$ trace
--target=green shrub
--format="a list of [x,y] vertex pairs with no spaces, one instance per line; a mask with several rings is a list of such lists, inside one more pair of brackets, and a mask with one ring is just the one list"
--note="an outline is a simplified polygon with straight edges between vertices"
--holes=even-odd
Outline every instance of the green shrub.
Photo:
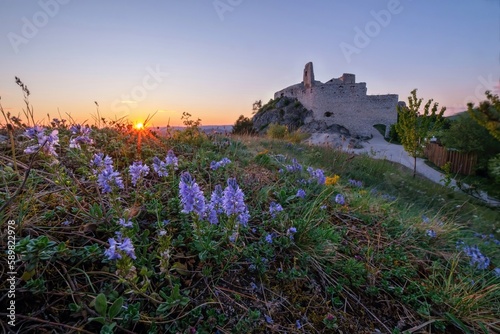
[[310,134],[302,132],[299,130],[286,134],[286,140],[291,142],[294,143],[299,143],[306,139],[310,136]]
[[271,138],[276,139],[283,139],[287,136],[288,132],[287,126],[283,125],[276,124],[272,123],[274,124],[270,124],[267,131],[267,135]]
[[233,134],[255,134],[255,130],[253,127],[253,121],[247,117],[240,115],[240,116],[237,120],[233,126],[232,133]]
[[488,167],[488,172],[491,177],[498,183],[500,183],[500,154],[497,154],[497,155],[489,160]]

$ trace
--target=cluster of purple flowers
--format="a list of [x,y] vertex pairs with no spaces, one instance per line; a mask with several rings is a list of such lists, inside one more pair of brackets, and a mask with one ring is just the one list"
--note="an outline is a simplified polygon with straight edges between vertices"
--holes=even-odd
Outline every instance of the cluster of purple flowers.
[[93,144],[93,140],[89,137],[91,130],[92,129],[88,126],[83,126],[79,124],[77,124],[70,127],[70,131],[72,135],[76,135],[76,137],[70,139],[70,142],[69,147],[72,148],[81,149],[80,143],[81,144]]
[[292,241],[293,239],[294,234],[298,231],[297,230],[295,227],[290,227],[287,231],[287,235],[289,235],[289,237]]
[[498,239],[497,240],[493,234],[488,235],[476,233],[474,233],[474,236],[481,239],[485,241],[485,243],[489,243],[490,241],[494,243],[496,245],[500,245],[500,241]]
[[308,167],[307,170],[309,173],[312,179],[315,179],[319,185],[324,185],[326,181],[326,178],[322,169],[315,169],[311,167]]
[[345,204],[345,199],[343,195],[341,194],[337,194],[335,198],[335,202],[338,204],[343,205]]
[[267,234],[265,238],[265,241],[270,244],[273,242],[273,234],[271,233],[269,234]]
[[218,170],[217,169],[225,166],[232,162],[231,161],[231,160],[226,157],[224,157],[224,158],[217,162],[216,161],[212,161],[210,165],[210,169],[214,170]]
[[278,203],[274,202],[271,202],[269,210],[269,212],[273,218],[275,218],[277,213],[281,212],[283,211],[283,207]]
[[363,186],[363,185],[362,181],[351,179],[349,179],[348,183],[355,187],[362,188]]
[[216,186],[213,192],[212,192],[210,201],[207,207],[207,220],[212,224],[218,224],[219,220],[218,219],[218,215],[224,212],[223,205],[223,191],[221,185],[216,185]]
[[102,152],[98,154],[94,154],[93,160],[91,162],[91,167],[95,173],[99,173],[97,182],[102,189],[103,193],[108,193],[112,191],[112,184],[121,189],[125,188],[119,172],[114,171],[113,163],[112,159],[108,156],[104,156]]
[[239,187],[235,179],[231,178],[227,180],[227,186],[223,191],[221,186],[217,185],[211,195],[210,201],[207,205],[202,191],[192,177],[188,172],[184,172],[181,176],[181,180],[179,185],[181,201],[183,207],[182,212],[187,213],[195,212],[201,218],[206,218],[212,224],[218,224],[219,220],[218,215],[225,213],[228,217],[235,216],[238,222],[243,225],[247,224],[250,217],[248,210],[244,201],[244,196],[243,192]]
[[166,159],[166,163],[168,166],[172,166],[176,171],[178,168],[178,158],[177,158],[172,150],[169,150],[167,153]]
[[172,150],[169,150],[165,159],[165,161],[160,160],[158,157],[154,157],[153,160],[153,168],[156,173],[161,177],[165,177],[168,176],[168,167],[170,166],[174,169],[178,169],[178,158],[177,158]]
[[143,164],[141,161],[135,161],[129,168],[129,173],[131,177],[131,181],[134,186],[136,186],[137,182],[141,176],[145,176],[148,175],[149,171],[150,170],[148,166]]
[[37,143],[28,147],[24,151],[24,153],[31,154],[35,153],[39,150],[49,155],[57,156],[55,148],[59,143],[58,130],[54,130],[48,135],[45,134],[45,128],[39,126],[35,126],[35,127],[27,129],[24,134],[29,138],[36,141]]
[[298,189],[297,194],[296,192],[296,197],[302,198],[302,199],[306,197],[306,192],[302,189]]
[[125,220],[124,218],[120,218],[118,222],[118,224],[124,227],[128,228],[132,228],[133,226],[133,222],[129,220]]
[[290,165],[286,165],[285,168],[288,172],[301,172],[303,168],[302,165],[299,164],[296,159],[292,159],[292,164]]
[[244,193],[239,187],[237,183],[235,178],[229,178],[227,181],[227,186],[223,192],[222,204],[225,214],[229,217],[235,214],[239,223],[243,225],[247,224],[250,217],[246,204],[244,202]]
[[197,214],[199,218],[204,216],[205,210],[205,199],[201,190],[199,186],[188,172],[183,172],[181,176],[179,186],[181,201],[183,208],[181,212],[184,213],[189,213],[193,212]]
[[167,165],[165,161],[161,161],[158,157],[154,157],[153,160],[153,169],[160,177],[164,177],[168,176]]
[[123,252],[129,257],[136,260],[135,250],[130,238],[125,238],[122,240],[120,234],[117,241],[113,238],[108,239],[110,246],[109,248],[105,250],[104,255],[110,260],[121,259],[122,255],[119,251]]
[[464,252],[470,259],[470,265],[475,268],[483,270],[488,268],[490,264],[490,259],[482,254],[478,247],[476,245],[471,247],[471,246],[466,245],[463,241],[459,241],[458,240],[456,248]]

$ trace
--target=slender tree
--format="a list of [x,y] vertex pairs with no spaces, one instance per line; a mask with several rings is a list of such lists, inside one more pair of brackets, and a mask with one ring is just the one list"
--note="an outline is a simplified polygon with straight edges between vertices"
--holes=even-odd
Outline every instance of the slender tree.
[[484,127],[490,132],[492,136],[499,140],[500,140],[500,100],[498,95],[494,95],[489,91],[485,92],[487,100],[480,103],[478,108],[474,108],[473,103],[468,103],[468,112],[473,119],[479,124]]
[[420,110],[423,100],[422,98],[418,99],[416,93],[418,89],[414,89],[408,99],[408,105],[397,105],[398,121],[396,125],[396,130],[403,146],[405,150],[414,159],[413,178],[416,174],[416,158],[423,153],[428,135],[432,131],[437,130],[442,124],[444,111],[447,109],[443,106],[438,114],[438,102],[432,105],[433,99],[430,99],[425,105],[422,114]]

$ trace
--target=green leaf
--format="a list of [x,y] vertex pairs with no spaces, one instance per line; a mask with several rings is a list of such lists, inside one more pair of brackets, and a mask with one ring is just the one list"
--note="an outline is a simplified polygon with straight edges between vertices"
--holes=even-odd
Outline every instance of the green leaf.
[[101,293],[96,297],[95,302],[95,308],[98,314],[99,314],[104,317],[106,316],[107,304],[107,300],[106,296],[102,293]]
[[119,297],[121,298],[116,299],[109,309],[108,311],[108,315],[109,319],[113,319],[114,318],[121,312],[124,300],[123,297]]
[[77,304],[73,303],[70,303],[68,306],[69,310],[72,312],[79,312],[81,310],[81,306]]
[[89,322],[94,321],[96,321],[104,325],[105,323],[105,318],[103,317],[89,317]]

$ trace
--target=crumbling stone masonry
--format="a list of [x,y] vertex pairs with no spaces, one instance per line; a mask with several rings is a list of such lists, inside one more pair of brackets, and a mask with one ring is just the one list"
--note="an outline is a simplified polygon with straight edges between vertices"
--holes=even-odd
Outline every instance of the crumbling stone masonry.
[[306,118],[305,123],[323,121],[328,125],[337,124],[348,129],[352,136],[370,136],[375,130],[373,124],[386,124],[386,137],[391,125],[397,122],[397,112],[398,94],[378,95],[367,95],[366,82],[356,83],[354,74],[345,73],[339,78],[334,78],[324,83],[315,80],[312,61],[305,65],[303,77],[303,82],[288,87],[275,93],[274,99],[285,96],[292,98],[297,98],[305,108],[313,111],[312,116]]

